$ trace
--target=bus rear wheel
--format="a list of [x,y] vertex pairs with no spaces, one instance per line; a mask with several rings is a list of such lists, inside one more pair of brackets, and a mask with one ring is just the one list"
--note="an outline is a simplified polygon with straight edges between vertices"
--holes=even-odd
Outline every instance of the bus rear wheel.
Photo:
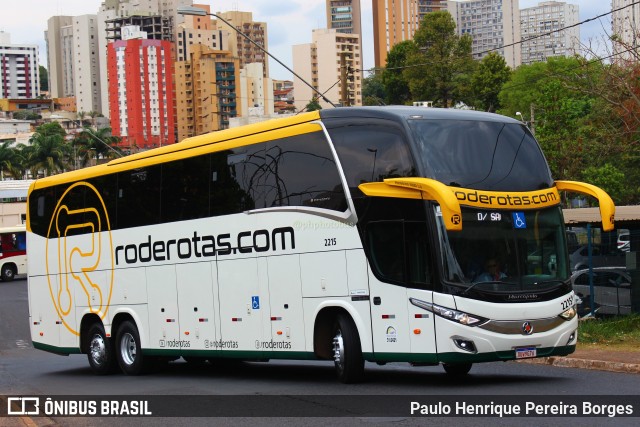
[[109,339],[106,336],[104,328],[101,324],[97,323],[92,325],[87,336],[87,355],[89,363],[94,373],[101,375],[105,375],[113,373],[116,367],[113,345]]
[[364,376],[364,358],[363,360],[361,345],[357,329],[352,319],[348,315],[340,314],[336,319],[332,342],[334,363],[337,375],[339,380],[344,383],[353,383],[361,381]]
[[116,337],[116,352],[118,363],[122,372],[128,375],[139,375],[145,372],[145,362],[143,358],[139,333],[136,325],[132,322],[127,320],[120,325]]
[[12,266],[10,265],[3,265],[1,270],[0,273],[0,277],[3,281],[8,282],[14,280],[15,276],[15,272]]

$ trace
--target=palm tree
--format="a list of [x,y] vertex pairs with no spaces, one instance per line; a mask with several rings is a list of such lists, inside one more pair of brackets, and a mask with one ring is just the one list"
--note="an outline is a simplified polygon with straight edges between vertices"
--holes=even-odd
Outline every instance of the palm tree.
[[68,167],[67,160],[69,156],[69,145],[65,143],[64,138],[59,134],[49,134],[37,132],[30,137],[30,146],[24,146],[22,150],[25,160],[25,166],[31,170],[32,176],[37,177],[41,171],[47,176],[63,171]]
[[120,142],[120,137],[112,136],[110,128],[102,128],[94,131],[86,126],[82,132],[78,133],[73,140],[72,143],[76,150],[76,159],[81,167],[86,167],[90,162],[91,158],[95,155],[96,159],[112,159],[123,155],[116,145]]
[[5,172],[7,172],[15,179],[21,179],[24,175],[23,159],[19,150],[10,145],[14,142],[8,141],[0,144],[0,173],[1,179],[4,179]]

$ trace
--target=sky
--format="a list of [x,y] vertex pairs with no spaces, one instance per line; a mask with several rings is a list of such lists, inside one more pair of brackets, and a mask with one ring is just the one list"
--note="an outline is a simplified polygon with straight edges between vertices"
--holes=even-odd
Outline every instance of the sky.
[[[269,52],[291,68],[292,62],[292,45],[297,44],[311,43],[311,29],[326,28],[325,0],[195,0],[196,3],[210,4],[212,12],[236,10],[253,12],[253,20],[267,22]],[[44,38],[48,18],[58,15],[73,15],[96,14],[103,0],[0,0],[0,30],[9,33],[13,44],[34,44],[40,46],[40,63],[45,66],[47,62]],[[363,60],[365,69],[374,68],[371,0],[361,0],[363,35]],[[605,32],[610,32],[610,15],[581,26],[581,38],[584,43],[603,43],[602,38]],[[579,4],[581,21],[610,11],[611,2],[607,0],[569,0],[568,3]],[[270,64],[271,77],[277,79],[292,79],[291,73],[272,60]],[[540,0],[520,0],[520,8],[530,7],[538,4]]]

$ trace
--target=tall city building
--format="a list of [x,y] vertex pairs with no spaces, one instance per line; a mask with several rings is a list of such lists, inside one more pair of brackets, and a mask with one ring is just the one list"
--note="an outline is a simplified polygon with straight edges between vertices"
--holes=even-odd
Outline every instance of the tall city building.
[[456,23],[456,30],[459,35],[469,34],[472,38],[472,54],[475,59],[479,60],[491,52],[495,52],[503,56],[508,66],[514,69],[522,63],[520,42],[521,38],[519,0],[456,0],[448,2],[448,9]]
[[10,33],[0,32],[0,98],[6,98],[25,99],[36,98],[40,95],[39,62],[38,47],[35,45],[11,44]]
[[[297,74],[304,79],[334,104],[339,104],[341,99],[348,99],[348,105],[355,106],[362,105],[362,85],[361,70],[362,66],[360,50],[360,39],[357,35],[339,33],[332,29],[315,29],[312,34],[312,42],[308,44],[293,45],[293,67]],[[297,111],[302,110],[311,100],[317,98],[317,93],[295,76],[294,80],[295,104]],[[346,88],[341,85],[343,70],[353,70],[347,81]],[[323,108],[332,107],[320,98],[318,101]]]
[[[111,22],[112,27],[117,18],[140,17],[160,17],[163,24],[163,31],[168,33],[162,39],[176,42],[177,38],[178,25],[184,21],[184,16],[177,14],[177,8],[183,6],[191,6],[194,0],[104,0],[97,14],[99,23],[98,34],[98,48],[99,60],[102,65],[100,77],[101,91],[105,94],[109,94],[109,83],[107,77],[107,67],[105,66],[107,59],[107,46],[110,41],[119,40],[119,34],[107,31],[107,23]],[[107,115],[110,108],[108,96],[104,95],[102,101],[103,114]],[[157,32],[141,25],[145,31],[149,31],[150,38],[154,38],[152,33]],[[121,25],[140,25],[140,23],[122,21]],[[171,48],[175,59],[175,44]],[[108,40],[108,36],[113,37]]]
[[48,67],[51,97],[56,98],[76,97],[77,111],[103,113],[101,79],[98,43],[98,20],[96,15],[71,16],[57,16],[49,18],[45,37],[47,44]]
[[326,0],[327,28],[335,30],[342,33],[355,34],[359,35],[362,39],[360,0]]
[[270,116],[274,114],[274,92],[272,79],[263,76],[263,68],[261,63],[252,63],[246,65],[240,72],[240,85],[238,93],[240,94],[239,100],[243,114],[257,116]]
[[545,61],[548,57],[564,56],[569,57],[579,53],[580,45],[580,27],[576,25],[579,21],[579,6],[557,1],[546,1],[532,7],[520,10],[522,64],[528,64]]
[[[210,16],[197,16],[185,15],[184,23],[178,24],[176,54],[176,61],[183,61],[188,60],[190,54],[191,46],[196,45],[203,45],[215,50],[230,50],[229,42],[231,29],[224,30],[216,28],[216,25]],[[194,4],[194,6],[204,10],[210,14],[210,8],[208,5]],[[232,36],[235,37],[235,31]]]
[[419,7],[418,0],[372,0],[374,44],[374,61],[377,68],[385,66],[387,55],[393,46],[403,41],[412,39],[419,26]]
[[269,66],[268,55],[262,50],[245,38],[247,37],[268,52],[267,27],[267,23],[254,21],[252,12],[232,11],[226,12],[217,12],[216,14],[236,28],[231,28],[226,24],[220,20],[214,20],[216,30],[217,29],[230,32],[229,43],[230,51],[240,59],[240,68],[244,68],[246,64],[254,63],[258,62],[263,64],[263,72],[265,77],[269,77]]
[[49,91],[52,98],[74,97],[73,50],[73,34],[72,23],[73,17],[69,16],[55,16],[48,19],[45,33],[45,37],[47,52],[47,65],[49,84]]
[[122,138],[121,146],[133,149],[145,149],[174,143],[174,101],[172,76],[173,64],[171,57],[171,43],[167,41],[146,39],[146,34],[137,27],[128,27],[123,33],[123,39],[109,43],[107,64],[109,81],[110,122],[113,134]]
[[186,138],[228,128],[230,118],[237,116],[242,107],[238,103],[236,94],[240,84],[239,77],[240,70],[239,61],[231,52],[215,50],[203,45],[192,45],[190,56],[183,61],[176,62],[175,70],[178,140],[181,141]]
[[636,60],[638,53],[638,38],[640,35],[640,4],[635,0],[611,0],[611,6],[613,11],[612,16],[612,28],[613,36],[619,40],[619,43],[613,42],[613,53],[616,55],[613,60],[617,62],[631,60]]

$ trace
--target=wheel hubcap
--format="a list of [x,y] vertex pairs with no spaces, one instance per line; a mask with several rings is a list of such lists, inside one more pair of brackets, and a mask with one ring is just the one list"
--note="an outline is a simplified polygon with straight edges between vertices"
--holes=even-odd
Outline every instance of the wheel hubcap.
[[136,342],[133,336],[129,333],[125,333],[121,339],[120,345],[122,360],[128,365],[132,365],[136,358],[137,351],[136,346]]
[[103,337],[99,335],[95,335],[92,339],[90,345],[90,352],[91,358],[96,365],[101,365],[105,362],[106,354],[106,348]]
[[334,363],[341,369],[344,363],[344,349],[343,338],[341,332],[342,331],[338,331],[333,339]]

